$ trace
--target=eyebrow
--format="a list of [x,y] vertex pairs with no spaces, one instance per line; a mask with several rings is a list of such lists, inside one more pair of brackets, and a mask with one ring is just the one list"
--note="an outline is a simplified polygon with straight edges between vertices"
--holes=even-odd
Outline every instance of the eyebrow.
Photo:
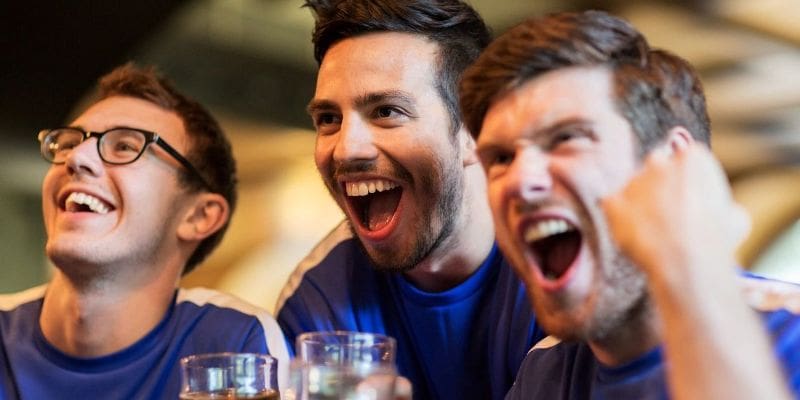
[[332,101],[328,100],[322,100],[312,99],[308,105],[306,110],[309,115],[312,115],[321,111],[338,111],[339,107]]
[[566,128],[571,128],[576,127],[583,128],[591,126],[592,122],[582,117],[571,117],[559,120],[554,123],[533,131],[531,137],[548,136],[552,135]]
[[413,97],[408,92],[397,90],[389,90],[385,91],[370,93],[358,97],[355,101],[355,107],[360,108],[373,104],[385,102],[389,100],[400,103],[404,106],[413,108],[415,101]]
[[[373,104],[390,101],[400,103],[400,105],[410,109],[414,112],[416,103],[414,97],[407,92],[399,90],[388,90],[386,91],[374,92],[365,94],[357,97],[354,102],[355,108],[363,108]],[[312,99],[308,105],[306,110],[309,115],[323,111],[339,111],[340,107],[333,101],[325,99]]]
[[[564,118],[546,126],[527,131],[518,137],[513,138],[513,143],[520,139],[527,139],[533,141],[537,140],[539,138],[545,138],[553,135],[567,128],[587,128],[592,126],[592,122],[582,117],[576,116]],[[480,137],[477,145],[478,151],[482,147],[502,147],[504,139],[494,140],[496,139],[488,139],[481,142]]]

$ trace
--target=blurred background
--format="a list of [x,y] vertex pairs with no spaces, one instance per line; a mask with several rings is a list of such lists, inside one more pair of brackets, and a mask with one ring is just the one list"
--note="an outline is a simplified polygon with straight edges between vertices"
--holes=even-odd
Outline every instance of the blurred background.
[[[3,61],[0,70],[0,194],[0,292],[15,291],[47,281],[50,268],[43,254],[44,233],[41,218],[40,183],[48,165],[39,157],[36,135],[40,129],[64,124],[80,112],[97,78],[122,63],[156,64],[183,91],[210,107],[231,137],[241,173],[240,205],[220,249],[203,265],[184,279],[184,286],[204,285],[228,291],[270,310],[294,265],[343,217],[321,184],[312,161],[314,134],[304,108],[313,94],[316,68],[309,39],[314,19],[298,0],[150,0],[130,1],[74,0],[66,2],[31,0],[25,2],[7,1],[0,4],[0,39]],[[705,85],[713,126],[713,146],[733,183],[734,193],[754,217],[753,231],[739,251],[741,265],[765,274],[800,281],[800,93],[800,1],[796,0],[686,0],[682,1],[518,0],[471,0],[497,34],[529,15],[572,9],[606,9],[630,19],[656,47],[669,49],[688,59],[700,70]]]

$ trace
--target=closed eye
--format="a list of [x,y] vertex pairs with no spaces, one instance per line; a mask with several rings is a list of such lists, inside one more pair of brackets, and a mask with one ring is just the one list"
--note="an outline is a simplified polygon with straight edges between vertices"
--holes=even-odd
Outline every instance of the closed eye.
[[493,147],[486,147],[482,148],[478,148],[477,153],[485,170],[490,178],[498,175],[505,171],[514,160],[514,153],[505,150],[501,148]]
[[488,165],[505,165],[510,164],[513,160],[513,155],[505,152],[496,152],[488,158]]
[[574,146],[579,146],[587,140],[592,140],[593,136],[590,131],[578,128],[572,128],[570,129],[558,130],[551,135],[546,147],[549,150],[555,150],[566,146],[570,148]]

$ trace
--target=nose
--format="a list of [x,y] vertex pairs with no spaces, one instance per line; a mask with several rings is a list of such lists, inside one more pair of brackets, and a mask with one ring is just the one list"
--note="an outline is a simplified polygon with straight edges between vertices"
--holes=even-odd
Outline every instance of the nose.
[[65,164],[69,175],[86,175],[97,176],[102,169],[102,161],[99,155],[97,147],[97,138],[91,138],[84,141],[70,151],[65,160]]
[[355,116],[351,116],[350,118],[344,117],[342,123],[335,146],[334,153],[334,159],[339,162],[362,160],[372,160],[378,157],[378,151],[374,141],[374,135],[369,126],[364,120]]
[[517,197],[527,202],[534,202],[542,199],[550,193],[553,183],[552,175],[550,169],[550,160],[547,154],[541,150],[531,146],[519,150],[515,158],[510,167],[510,179],[507,189],[513,197]]

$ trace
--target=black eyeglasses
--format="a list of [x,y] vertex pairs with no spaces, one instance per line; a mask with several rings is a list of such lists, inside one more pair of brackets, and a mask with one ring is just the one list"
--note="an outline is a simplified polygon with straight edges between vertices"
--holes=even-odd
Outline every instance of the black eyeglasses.
[[103,132],[93,132],[74,127],[60,127],[60,128],[41,130],[38,135],[41,153],[45,160],[55,164],[63,164],[73,149],[86,140],[92,137],[97,137],[97,150],[101,159],[108,164],[119,165],[129,164],[138,160],[148,146],[152,143],[156,143],[188,170],[209,190],[213,191],[212,188],[193,165],[174,148],[161,138],[156,133],[134,128],[122,127],[113,128]]

